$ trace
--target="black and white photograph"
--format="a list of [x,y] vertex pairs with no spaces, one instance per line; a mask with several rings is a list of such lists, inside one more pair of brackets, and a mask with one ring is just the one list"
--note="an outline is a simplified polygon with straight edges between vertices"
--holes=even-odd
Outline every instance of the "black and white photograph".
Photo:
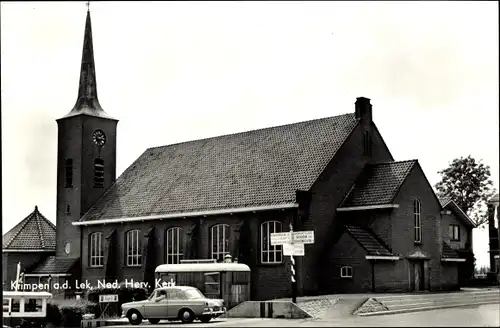
[[52,1],[1,1],[1,8],[2,236],[3,328],[122,327],[323,327],[346,326],[415,327],[455,326],[500,327],[499,108],[499,17],[497,1]]

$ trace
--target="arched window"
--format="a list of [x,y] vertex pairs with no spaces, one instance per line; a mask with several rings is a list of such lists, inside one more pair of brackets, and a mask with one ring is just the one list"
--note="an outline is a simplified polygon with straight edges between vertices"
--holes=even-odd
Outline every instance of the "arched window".
[[184,237],[183,229],[178,227],[174,227],[167,230],[165,238],[166,258],[166,264],[179,264],[183,256],[183,243]]
[[218,261],[223,261],[225,255],[229,254],[229,224],[218,224],[211,227],[211,238],[212,256],[211,254],[212,259],[216,259]]
[[261,263],[270,263],[268,264],[277,263],[281,263],[283,258],[282,253],[282,245],[271,245],[270,241],[270,237],[272,233],[282,232],[282,223],[277,221],[266,221],[261,224],[260,234],[261,248]]
[[141,255],[142,251],[141,246],[140,234],[139,230],[131,230],[126,233],[126,262],[127,266],[142,266],[142,259]]
[[102,232],[91,233],[89,240],[90,238],[90,244],[89,242],[90,249],[89,253],[90,257],[89,259],[90,267],[98,267],[103,266],[104,262],[103,249],[102,236]]
[[422,241],[422,235],[421,208],[421,203],[419,199],[415,199],[414,202],[414,209],[413,213],[414,219],[414,238],[416,243],[421,243]]

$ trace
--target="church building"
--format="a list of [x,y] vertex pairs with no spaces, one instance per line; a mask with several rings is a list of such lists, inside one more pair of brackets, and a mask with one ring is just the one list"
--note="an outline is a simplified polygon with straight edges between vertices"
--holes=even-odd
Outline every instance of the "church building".
[[370,99],[361,97],[342,115],[146,149],[117,179],[116,167],[117,119],[104,112],[98,100],[90,15],[87,11],[78,95],[74,108],[58,120],[57,187],[56,252],[26,272],[37,277],[87,280],[95,283],[99,279],[152,281],[156,266],[188,259],[215,259],[221,262],[228,253],[236,261],[247,264],[251,270],[251,298],[256,301],[291,296],[291,264],[280,245],[270,245],[270,235],[275,232],[287,232],[292,223],[294,231],[314,230],[315,243],[305,245],[305,256],[295,257],[298,295],[313,295],[330,293],[433,291],[459,288],[459,264],[464,261],[455,250],[455,229],[450,226],[461,226],[460,239],[465,244],[473,225],[468,217],[438,199],[417,160],[395,161],[373,119],[374,113]]

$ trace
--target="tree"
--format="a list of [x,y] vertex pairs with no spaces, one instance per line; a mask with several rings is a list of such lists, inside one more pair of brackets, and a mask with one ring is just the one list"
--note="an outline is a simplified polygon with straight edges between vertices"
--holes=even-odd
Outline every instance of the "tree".
[[495,192],[492,181],[490,179],[490,167],[476,160],[469,155],[467,158],[461,157],[453,160],[447,168],[438,172],[441,176],[441,181],[437,183],[435,187],[439,197],[451,197],[460,208],[475,222],[478,227],[482,225],[488,221],[486,210],[486,202],[492,197]]

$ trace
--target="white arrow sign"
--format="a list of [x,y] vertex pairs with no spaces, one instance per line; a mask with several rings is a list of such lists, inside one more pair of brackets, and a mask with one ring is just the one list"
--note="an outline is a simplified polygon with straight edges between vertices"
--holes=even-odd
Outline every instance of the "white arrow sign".
[[313,244],[314,242],[314,231],[294,231],[293,234],[293,238],[292,242],[295,244]]
[[290,243],[291,239],[291,233],[289,232],[283,232],[279,233],[271,233],[270,238],[270,244],[274,246],[277,245],[281,245],[286,243]]

